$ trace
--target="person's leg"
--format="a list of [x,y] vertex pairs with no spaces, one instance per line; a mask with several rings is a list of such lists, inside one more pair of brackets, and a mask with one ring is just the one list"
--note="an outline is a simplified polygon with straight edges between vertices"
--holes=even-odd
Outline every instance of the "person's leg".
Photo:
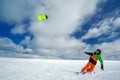
[[93,72],[95,67],[95,65],[91,63],[90,64],[90,68],[86,71],[91,72]]
[[89,62],[82,68],[81,72],[83,72],[83,73],[87,71],[85,70],[88,70],[90,66],[90,62]]

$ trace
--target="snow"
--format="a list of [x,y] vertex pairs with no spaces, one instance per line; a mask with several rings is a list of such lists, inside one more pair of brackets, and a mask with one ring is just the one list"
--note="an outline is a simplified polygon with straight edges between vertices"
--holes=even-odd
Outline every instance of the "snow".
[[80,71],[83,66],[87,63],[87,60],[53,60],[35,59],[29,59],[11,58],[0,58],[0,80],[120,80],[120,61],[114,61],[106,60],[105,63],[105,70],[103,71],[101,71],[100,67],[100,63],[98,63],[95,69],[95,73],[82,75],[75,75],[74,72],[76,72]]

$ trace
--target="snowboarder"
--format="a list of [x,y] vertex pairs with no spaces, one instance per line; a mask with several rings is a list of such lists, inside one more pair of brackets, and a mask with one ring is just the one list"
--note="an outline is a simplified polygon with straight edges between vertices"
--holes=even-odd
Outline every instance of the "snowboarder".
[[98,59],[99,60],[101,65],[101,69],[104,70],[103,61],[101,54],[101,50],[99,49],[96,50],[96,51],[92,53],[90,52],[83,52],[89,55],[90,57],[89,62],[84,66],[86,67],[83,67],[81,71],[83,74],[87,72],[93,72],[96,64],[97,64]]

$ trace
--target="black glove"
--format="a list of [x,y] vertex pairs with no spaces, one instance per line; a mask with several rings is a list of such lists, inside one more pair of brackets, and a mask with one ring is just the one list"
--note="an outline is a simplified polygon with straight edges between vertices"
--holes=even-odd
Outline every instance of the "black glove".
[[94,54],[90,52],[89,52],[83,52],[91,56]]
[[101,69],[104,70],[103,64],[102,66],[101,64]]

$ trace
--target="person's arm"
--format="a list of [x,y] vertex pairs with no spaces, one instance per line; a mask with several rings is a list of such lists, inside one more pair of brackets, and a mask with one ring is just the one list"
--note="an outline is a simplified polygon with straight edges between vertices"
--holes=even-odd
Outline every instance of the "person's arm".
[[94,54],[90,52],[89,52],[83,52],[91,56]]
[[99,59],[101,65],[101,69],[104,70],[104,64],[101,54],[98,59]]

